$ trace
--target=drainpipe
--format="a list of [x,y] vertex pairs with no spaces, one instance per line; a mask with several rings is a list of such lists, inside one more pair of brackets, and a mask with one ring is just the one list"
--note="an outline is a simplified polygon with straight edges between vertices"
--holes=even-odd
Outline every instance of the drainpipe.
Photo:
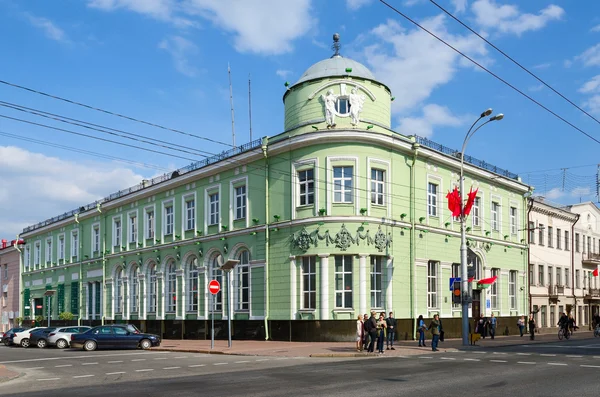
[[[577,313],[576,308],[577,310],[577,301],[575,291],[575,280],[574,257],[575,256],[574,249],[574,227],[575,225],[578,221],[580,217],[580,214],[576,214],[576,219],[574,223],[572,223],[571,230],[571,272],[572,284],[571,282],[574,305],[574,312]],[[579,319],[576,320],[579,321]]]
[[[102,261],[102,283],[101,287],[102,291],[102,298],[100,304],[100,312],[102,313],[101,320],[101,324],[104,325],[106,316],[105,314],[106,310],[106,283],[105,285],[106,279],[106,251],[107,229],[106,224],[108,216],[104,214],[104,236],[103,240]],[[156,229],[155,224],[154,227]]]
[[[16,234],[16,241],[14,246],[15,248],[19,253],[19,306],[19,311],[22,307],[24,312],[23,291],[23,275],[24,271],[23,267],[22,252],[18,247],[19,243],[19,238],[20,234]],[[19,317],[24,318],[24,313],[23,315],[20,311]],[[30,311],[31,313],[31,308]]]
[[415,278],[416,266],[415,262],[416,250],[416,241],[415,237],[416,235],[415,226],[416,228],[415,217],[415,166],[420,144],[414,142],[412,148],[414,153],[412,158],[410,178],[410,219],[411,223],[410,236],[410,254],[409,252],[410,260],[410,291],[411,318],[413,322],[412,331],[412,339],[416,340],[416,307],[415,284]]
[[[79,295],[79,299],[78,326],[81,326],[82,316],[81,317],[82,309],[81,311],[83,299],[82,297],[83,283],[83,276],[82,263],[79,259],[79,289],[78,293]],[[74,219],[78,226],[78,242],[82,237],[80,234],[80,226],[78,218],[78,214],[74,214]],[[78,246],[78,260],[80,257],[81,253]],[[71,250],[72,252],[72,247]]]
[[266,226],[265,231],[265,314],[264,318],[265,336],[265,340],[270,340],[268,320],[270,311],[270,294],[269,271],[269,247],[270,241],[269,218],[270,220],[269,211],[269,171],[268,146],[268,138],[264,137],[261,146],[265,160],[265,225]]
[[530,214],[533,208],[534,202],[533,197],[529,197],[529,207],[527,211],[527,224],[526,228],[527,236],[527,272],[526,270],[527,278],[526,276],[529,304],[529,308],[528,317],[532,312],[532,298],[530,285],[532,280],[529,279],[530,273],[529,267],[531,266],[531,250],[530,243],[531,245],[530,237],[531,233],[529,228],[530,224]]

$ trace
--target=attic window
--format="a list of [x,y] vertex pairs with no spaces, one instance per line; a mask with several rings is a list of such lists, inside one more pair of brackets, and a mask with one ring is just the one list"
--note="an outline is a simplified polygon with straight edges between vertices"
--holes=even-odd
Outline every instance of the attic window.
[[339,97],[336,102],[336,110],[339,115],[342,116],[348,115],[350,111],[350,106],[348,97],[343,96],[345,97]]

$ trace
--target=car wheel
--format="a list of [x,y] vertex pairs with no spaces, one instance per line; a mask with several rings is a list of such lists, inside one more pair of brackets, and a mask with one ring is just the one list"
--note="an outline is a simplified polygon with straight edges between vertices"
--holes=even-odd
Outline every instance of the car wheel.
[[83,348],[87,351],[92,351],[96,350],[97,346],[97,344],[95,341],[89,340],[85,342]]
[[9,347],[11,343],[10,342],[9,340],[4,340],[4,345],[8,347]]
[[140,347],[145,350],[150,349],[152,345],[150,340],[146,339],[143,339],[140,343]]
[[67,341],[63,339],[59,339],[56,343],[57,348],[62,349],[66,348],[68,345]]
[[38,339],[37,346],[39,348],[43,348],[47,347],[47,341],[44,339],[40,339],[39,341]]
[[23,340],[22,338],[20,345],[25,348],[29,347],[30,345],[30,340],[28,338],[24,338]]

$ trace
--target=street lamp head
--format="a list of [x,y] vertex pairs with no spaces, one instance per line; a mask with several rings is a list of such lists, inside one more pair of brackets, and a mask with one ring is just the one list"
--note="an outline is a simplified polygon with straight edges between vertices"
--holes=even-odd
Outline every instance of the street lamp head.
[[500,113],[496,115],[491,118],[490,121],[498,121],[503,119],[504,117],[505,116],[501,113]]
[[492,110],[493,109],[489,108],[481,114],[481,118],[489,116],[492,112]]

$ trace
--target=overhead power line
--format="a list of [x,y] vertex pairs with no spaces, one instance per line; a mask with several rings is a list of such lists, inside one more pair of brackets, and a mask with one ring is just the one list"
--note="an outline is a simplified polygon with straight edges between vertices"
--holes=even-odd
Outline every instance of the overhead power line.
[[221,141],[201,136],[176,129],[164,126],[154,123],[135,118],[118,113],[99,108],[79,102],[47,93],[23,86],[0,79],[0,83],[5,85],[24,90],[37,94],[62,101],[79,106],[107,114],[154,127],[203,140],[231,147],[233,145]]
[[380,2],[407,20],[433,37],[454,51],[503,83],[526,98],[557,118],[595,142],[600,144],[600,140],[599,140],[575,125],[547,107],[507,81],[482,65],[444,40],[433,33],[388,3],[384,0],[380,0]]
[[429,0],[432,3],[445,13],[463,26],[484,41],[489,45],[526,72],[552,91],[558,95],[570,104],[582,112],[590,118],[594,120],[595,122],[600,124],[600,120],[599,120],[589,113],[583,109],[571,100],[551,86],[546,82],[525,67],[506,53],[477,32],[470,27],[461,20],[448,11],[433,0]]

